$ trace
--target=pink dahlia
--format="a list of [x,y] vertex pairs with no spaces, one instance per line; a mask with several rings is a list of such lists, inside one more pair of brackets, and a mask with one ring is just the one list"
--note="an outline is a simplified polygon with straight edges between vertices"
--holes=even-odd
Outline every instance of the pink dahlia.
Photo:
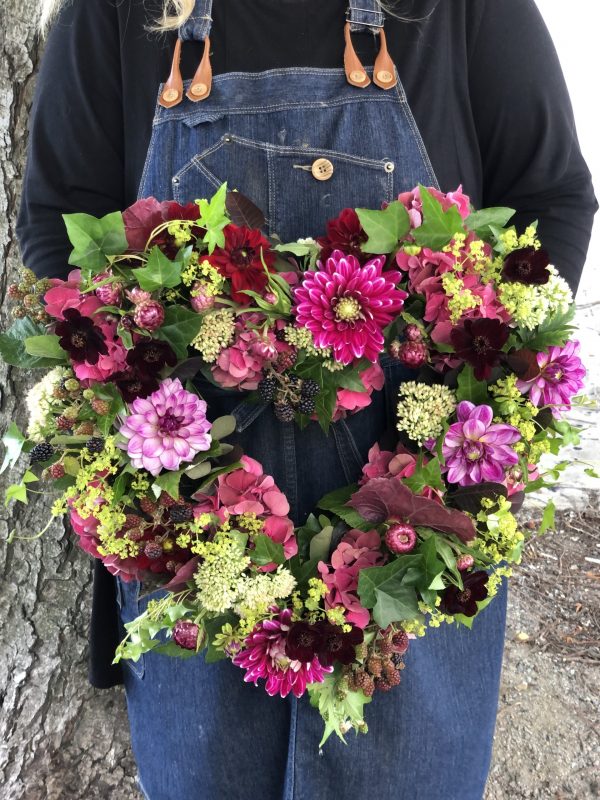
[[286,558],[290,558],[297,553],[298,547],[294,532],[293,522],[288,516],[290,508],[287,498],[276,485],[273,477],[264,473],[261,463],[245,455],[241,459],[242,467],[228,474],[219,476],[217,495],[220,502],[230,515],[237,515],[252,513],[264,521],[264,533],[276,542],[282,544]]
[[406,293],[396,288],[401,276],[397,271],[383,271],[385,257],[374,258],[362,266],[356,257],[345,255],[337,249],[319,270],[305,273],[302,285],[295,290],[295,311],[297,323],[311,331],[315,345],[319,347],[332,347],[335,360],[347,365],[355,359],[365,357],[374,363],[384,348],[383,329],[389,324],[402,308]]
[[244,641],[243,648],[232,658],[233,664],[247,670],[243,681],[257,685],[259,679],[266,679],[265,689],[270,696],[279,695],[284,698],[291,692],[298,698],[302,696],[309,684],[324,681],[324,674],[332,672],[333,667],[323,667],[316,655],[311,661],[305,662],[290,659],[286,654],[286,640],[292,624],[292,610],[284,609],[276,614],[273,619],[263,621],[257,624],[252,632]]
[[347,621],[363,630],[370,621],[370,611],[361,605],[357,594],[359,574],[362,569],[382,565],[386,559],[381,550],[381,537],[377,531],[364,532],[357,530],[350,530],[343,537],[332,555],[330,565],[320,560],[318,567],[321,578],[329,590],[325,598],[325,608],[342,607],[345,611]]
[[486,405],[476,406],[468,401],[462,401],[457,407],[457,422],[451,425],[444,439],[442,450],[447,470],[447,477],[449,482],[466,486],[488,481],[500,483],[504,481],[506,468],[518,463],[519,459],[517,454],[509,445],[518,441],[521,437],[519,431],[512,426],[502,423],[492,424],[493,413],[492,408]]
[[568,341],[563,347],[555,346],[550,347],[547,352],[537,353],[537,362],[541,372],[531,380],[517,380],[517,386],[523,394],[529,393],[529,399],[534,406],[550,406],[555,417],[560,417],[563,412],[570,409],[573,396],[584,387],[583,380],[586,374],[586,370],[579,357],[580,342],[575,341]]
[[128,440],[126,448],[132,464],[135,468],[148,470],[152,475],[158,475],[162,469],[177,470],[182,462],[191,462],[197,453],[208,450],[211,444],[210,430],[211,424],[206,418],[206,402],[184,389],[179,379],[167,379],[161,382],[159,389],[146,398],[137,398],[130,405],[131,414],[126,417],[120,431]]

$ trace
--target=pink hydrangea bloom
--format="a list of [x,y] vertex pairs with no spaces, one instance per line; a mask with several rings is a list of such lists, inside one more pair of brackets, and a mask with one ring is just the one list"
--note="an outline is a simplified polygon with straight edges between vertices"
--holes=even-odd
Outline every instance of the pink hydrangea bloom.
[[579,357],[580,343],[576,341],[568,341],[563,347],[555,346],[550,347],[546,352],[537,353],[536,357],[540,372],[536,377],[529,381],[517,380],[517,386],[523,394],[528,393],[530,402],[537,407],[550,405],[553,415],[557,418],[561,417],[563,413],[571,408],[571,400],[583,387],[586,370]]
[[248,328],[248,323],[254,321],[247,314],[244,319],[236,323],[235,339],[232,345],[222,350],[215,364],[211,369],[213,377],[220,386],[245,390],[255,390],[262,377],[262,372],[266,364],[277,356],[278,350],[274,332],[270,330],[263,334],[257,330]]
[[385,257],[376,257],[362,266],[356,257],[345,255],[337,249],[319,270],[305,272],[302,285],[294,290],[296,322],[311,331],[316,347],[332,347],[335,360],[346,365],[363,356],[374,363],[384,348],[383,330],[401,310],[407,294],[395,287],[400,279],[400,273],[393,271],[384,271]]
[[292,623],[292,610],[284,609],[272,617],[257,624],[251,634],[244,640],[243,647],[232,659],[234,664],[246,670],[243,681],[257,685],[260,679],[266,680],[265,689],[270,696],[279,695],[284,698],[291,692],[297,699],[304,694],[309,684],[323,681],[325,674],[332,672],[333,667],[323,667],[316,656],[309,663],[290,659],[286,654],[286,639]]
[[241,457],[242,468],[228,474],[219,476],[217,495],[220,503],[230,515],[252,513],[264,520],[264,533],[276,542],[283,545],[285,557],[290,558],[297,553],[298,547],[294,532],[293,522],[288,516],[290,509],[287,498],[276,485],[273,477],[264,473],[261,463],[245,455]]
[[121,372],[127,372],[129,368],[126,361],[127,351],[116,332],[116,324],[111,322],[96,323],[102,332],[108,350],[107,354],[99,354],[97,364],[90,364],[86,361],[73,363],[73,369],[78,379],[85,382],[93,381],[106,382],[115,374]]
[[493,415],[492,407],[485,405],[476,406],[468,401],[462,401],[457,407],[457,422],[452,424],[446,434],[442,448],[449,482],[466,486],[488,481],[501,483],[505,480],[505,469],[519,462],[518,455],[509,445],[518,441],[521,437],[519,431],[512,426],[501,423],[492,423]]
[[383,388],[385,377],[382,369],[378,363],[376,363],[361,372],[359,376],[365,388],[365,392],[359,392],[346,389],[338,389],[335,410],[334,408],[333,420],[336,421],[348,415],[356,412],[370,405],[373,391],[380,390]]
[[332,555],[330,565],[320,560],[318,567],[321,578],[329,590],[325,598],[325,608],[343,607],[347,621],[363,630],[370,621],[370,612],[361,605],[357,594],[359,574],[362,569],[382,565],[386,559],[381,550],[381,537],[377,531],[364,532],[353,529],[345,534]]
[[69,512],[70,523],[73,530],[79,538],[79,546],[86,552],[95,558],[101,558],[97,548],[98,542],[97,530],[99,522],[95,517],[91,515],[84,520],[75,509],[71,508]]
[[[453,192],[449,192],[445,194],[433,187],[428,187],[428,191],[440,202],[445,212],[453,205],[457,207],[462,218],[466,219],[471,213],[469,197],[462,192],[462,184]],[[418,187],[412,191],[401,193],[397,198],[407,209],[411,222],[411,227],[416,228],[422,224],[422,202],[420,196],[420,190]]]
[[162,469],[178,470],[182,462],[192,462],[197,452],[209,450],[211,443],[210,430],[211,424],[206,418],[206,403],[196,395],[184,389],[179,379],[167,379],[161,382],[159,389],[146,398],[136,398],[130,405],[131,414],[126,417],[119,431],[128,439],[126,449],[134,467],[148,470],[153,475],[158,475]]
[[53,318],[64,320],[63,312],[67,309],[72,308],[78,310],[82,316],[92,317],[95,313],[104,303],[93,293],[82,294],[80,290],[81,274],[80,270],[74,270],[69,273],[67,280],[52,279],[52,287],[44,295],[45,310]]

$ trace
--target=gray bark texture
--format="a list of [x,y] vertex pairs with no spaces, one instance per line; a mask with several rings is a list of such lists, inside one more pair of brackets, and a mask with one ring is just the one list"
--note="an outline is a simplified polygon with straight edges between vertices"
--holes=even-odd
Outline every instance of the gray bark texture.
[[[42,497],[28,506],[2,508],[0,514],[0,799],[5,800],[76,800],[80,798],[137,798],[124,697],[121,690],[95,691],[87,684],[87,631],[89,619],[91,577],[90,558],[76,549],[59,522],[39,540],[6,545],[7,533],[16,528],[18,535],[31,535],[43,529],[50,505]],[[5,291],[20,264],[14,228],[25,156],[28,116],[41,45],[35,31],[39,0],[2,0],[0,7],[0,167],[3,176],[0,191],[0,248],[4,267],[0,278],[3,324],[7,322]],[[0,365],[0,431],[13,419],[24,425],[23,397],[34,377]],[[1,495],[7,483],[19,481],[21,472],[16,469],[2,476]]]

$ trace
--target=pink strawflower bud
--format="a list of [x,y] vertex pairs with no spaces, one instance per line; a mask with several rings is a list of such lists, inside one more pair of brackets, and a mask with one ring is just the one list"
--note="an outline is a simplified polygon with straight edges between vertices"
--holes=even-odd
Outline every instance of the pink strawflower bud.
[[133,304],[137,305],[152,299],[150,293],[138,287],[132,289],[127,291],[126,294],[128,298]]
[[272,292],[267,292],[264,297],[264,300],[269,303],[274,305],[276,304],[278,299],[276,295]]
[[[95,289],[95,295],[103,304],[108,305],[118,306],[121,304],[123,297],[123,287],[121,283],[117,282],[113,283],[107,283],[102,285]],[[108,272],[104,272],[94,278],[94,283],[99,283],[111,277],[112,273]]]
[[206,311],[213,307],[215,303],[215,297],[206,293],[206,288],[202,282],[198,281],[193,284],[192,289],[190,303],[193,310],[199,313]]
[[473,556],[467,554],[463,554],[457,558],[456,562],[456,566],[460,571],[464,571],[468,570],[472,568],[474,564],[474,560]]
[[406,523],[394,523],[388,530],[385,537],[385,541],[387,546],[390,551],[397,554],[401,554],[409,552],[413,550],[417,541],[417,535],[415,529],[410,525]]
[[406,339],[411,342],[422,342],[423,338],[422,332],[418,325],[414,324],[408,324],[404,330],[404,334]]
[[198,641],[199,630],[199,626],[195,623],[179,620],[174,626],[172,634],[174,642],[181,648],[189,650],[196,650]]
[[422,342],[412,341],[408,341],[400,344],[399,352],[397,357],[399,361],[407,367],[415,369],[420,367],[427,363],[429,358],[429,352],[427,346]]
[[159,301],[150,299],[137,305],[134,312],[134,320],[136,325],[140,328],[150,331],[156,330],[161,326],[164,321],[165,316],[164,307]]

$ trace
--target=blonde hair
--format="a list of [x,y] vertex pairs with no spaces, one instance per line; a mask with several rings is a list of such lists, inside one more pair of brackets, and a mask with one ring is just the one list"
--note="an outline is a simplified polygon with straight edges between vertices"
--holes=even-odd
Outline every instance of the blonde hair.
[[[152,29],[159,31],[166,31],[179,28],[190,16],[195,6],[195,0],[163,0],[163,8],[162,13]],[[40,28],[42,32],[46,32],[50,24],[67,0],[41,0]],[[393,0],[381,0],[382,7],[389,13],[394,13],[391,7],[395,4]]]

